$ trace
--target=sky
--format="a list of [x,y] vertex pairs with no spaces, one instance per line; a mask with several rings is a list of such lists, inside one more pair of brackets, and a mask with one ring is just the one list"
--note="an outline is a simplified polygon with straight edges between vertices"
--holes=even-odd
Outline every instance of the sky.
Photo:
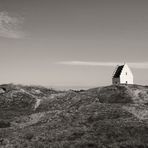
[[55,87],[83,88],[110,85],[113,72],[116,65],[126,62],[130,67],[134,75],[134,82],[137,84],[148,85],[148,81],[147,77],[148,73],[148,6],[148,0],[12,0],[1,0],[0,3],[0,84],[9,83],[32,85],[39,85]]

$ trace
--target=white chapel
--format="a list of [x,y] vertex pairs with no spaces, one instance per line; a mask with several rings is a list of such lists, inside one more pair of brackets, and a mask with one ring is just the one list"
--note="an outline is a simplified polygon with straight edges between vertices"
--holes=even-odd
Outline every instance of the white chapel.
[[117,66],[113,74],[112,81],[113,85],[124,84],[133,84],[133,75],[131,70],[127,64],[122,65],[118,66]]

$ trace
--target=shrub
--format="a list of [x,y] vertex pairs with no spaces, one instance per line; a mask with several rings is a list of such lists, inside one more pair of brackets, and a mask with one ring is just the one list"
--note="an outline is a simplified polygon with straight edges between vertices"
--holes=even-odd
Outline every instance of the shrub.
[[10,127],[11,123],[10,125],[10,122],[4,120],[0,120],[0,128],[6,128]]
[[26,134],[25,132],[24,138],[28,140],[31,140],[34,136],[35,135],[31,132],[27,132]]

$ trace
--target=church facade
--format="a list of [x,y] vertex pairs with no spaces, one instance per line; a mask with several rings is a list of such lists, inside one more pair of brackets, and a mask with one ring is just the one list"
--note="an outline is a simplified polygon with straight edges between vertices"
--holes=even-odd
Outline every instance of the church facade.
[[125,64],[123,65],[117,66],[113,74],[112,80],[112,84],[114,85],[123,84],[133,84],[133,75],[131,70],[127,64]]

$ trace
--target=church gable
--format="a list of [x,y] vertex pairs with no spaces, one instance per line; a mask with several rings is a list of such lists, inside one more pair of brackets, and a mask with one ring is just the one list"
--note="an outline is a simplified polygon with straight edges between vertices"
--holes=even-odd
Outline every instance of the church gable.
[[130,69],[127,64],[123,64],[125,65],[118,66],[113,76],[112,80],[113,84],[133,84],[133,75]]

